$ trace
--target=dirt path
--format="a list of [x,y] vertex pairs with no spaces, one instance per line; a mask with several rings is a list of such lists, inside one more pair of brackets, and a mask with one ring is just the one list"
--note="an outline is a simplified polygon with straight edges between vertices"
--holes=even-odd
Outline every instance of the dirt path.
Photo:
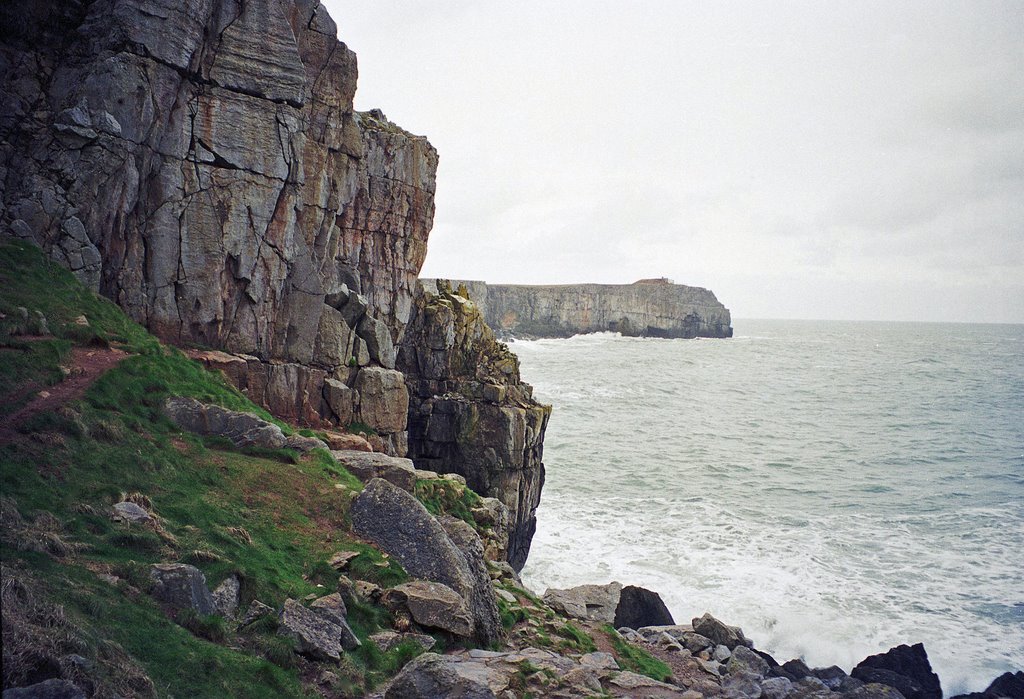
[[16,427],[33,416],[42,412],[54,410],[82,396],[88,387],[104,373],[115,366],[128,355],[120,349],[92,347],[72,347],[69,364],[70,372],[62,382],[39,390],[29,403],[14,413],[5,417],[0,425],[0,443],[10,442],[18,437]]

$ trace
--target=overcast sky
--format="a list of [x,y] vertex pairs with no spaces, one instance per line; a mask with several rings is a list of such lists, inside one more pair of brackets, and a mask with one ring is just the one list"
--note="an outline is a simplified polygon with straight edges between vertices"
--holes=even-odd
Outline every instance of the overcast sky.
[[391,0],[324,0],[359,64],[358,110],[378,107],[406,130],[427,136],[440,152],[435,222],[423,275],[515,283],[627,282],[654,276],[712,289],[736,317],[1024,322],[1024,1],[996,2],[710,2]]

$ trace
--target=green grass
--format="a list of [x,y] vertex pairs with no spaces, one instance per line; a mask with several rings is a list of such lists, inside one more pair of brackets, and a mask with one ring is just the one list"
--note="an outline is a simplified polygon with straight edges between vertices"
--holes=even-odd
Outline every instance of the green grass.
[[610,624],[605,624],[601,628],[611,641],[616,657],[623,668],[649,677],[656,680],[664,682],[669,681],[672,676],[671,670],[668,665],[655,658],[648,652],[627,642]]
[[472,514],[472,509],[481,505],[482,501],[478,495],[470,489],[453,480],[440,478],[429,480],[420,480],[415,483],[414,494],[431,514],[437,515],[446,514],[459,518],[476,528],[477,526]]
[[[271,418],[223,379],[175,349],[162,346],[112,304],[81,287],[71,275],[47,261],[37,249],[17,241],[0,244],[0,310],[22,306],[43,311],[56,338],[30,342],[0,335],[0,417],[13,409],[19,391],[60,381],[60,364],[76,344],[117,343],[130,355],[90,386],[83,397],[54,412],[40,412],[18,428],[26,436],[0,446],[0,493],[14,503],[26,522],[56,520],[57,531],[45,535],[67,544],[75,554],[59,559],[16,545],[17,532],[3,533],[0,551],[5,565],[13,561],[38,582],[38,594],[49,606],[64,606],[82,632],[85,655],[101,659],[108,643],[146,672],[160,696],[307,697],[302,681],[304,663],[267,620],[239,633],[219,617],[167,613],[147,595],[150,564],[171,561],[189,562],[203,570],[211,589],[233,573],[241,580],[241,609],[256,599],[274,607],[312,593],[322,595],[334,589],[338,574],[325,561],[338,549],[358,550],[361,554],[349,564],[349,575],[387,586],[409,579],[405,571],[374,548],[351,539],[350,494],[363,486],[324,449],[300,455],[292,450],[235,449],[226,442],[181,432],[163,416],[161,408],[167,396],[180,395]],[[388,653],[369,648],[350,655],[339,692],[360,695],[419,652],[402,645]],[[146,496],[158,525],[129,525],[110,521],[110,507],[131,492]],[[362,639],[392,621],[386,610],[356,602],[349,609],[352,627]],[[109,572],[122,579],[116,587],[100,580],[95,571]],[[91,328],[74,325],[74,317],[87,315]]]
[[564,649],[586,653],[597,651],[597,647],[592,639],[588,634],[578,627],[570,622],[566,622],[563,626],[556,629],[556,633],[565,640],[560,644]]

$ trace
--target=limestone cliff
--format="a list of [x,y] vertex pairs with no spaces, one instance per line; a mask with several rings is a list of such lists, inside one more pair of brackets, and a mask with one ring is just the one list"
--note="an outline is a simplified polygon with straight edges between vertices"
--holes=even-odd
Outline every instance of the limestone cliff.
[[464,476],[469,486],[480,494],[500,499],[509,509],[513,519],[506,558],[517,571],[525,564],[536,525],[536,511],[544,480],[543,439],[551,409],[533,399],[531,386],[520,381],[518,358],[496,338],[463,288],[453,293],[449,284],[438,283],[436,294],[421,288],[399,356],[399,368],[405,373],[410,392],[409,421],[409,455],[419,468]]
[[379,430],[390,451],[404,452],[405,387],[394,367],[433,217],[437,153],[428,142],[393,125],[379,112],[355,113],[356,56],[336,38],[336,25],[317,0],[13,0],[0,9],[0,169],[2,230],[34,242],[166,341],[230,353],[205,353],[205,361],[225,369],[254,399],[286,419],[309,423],[362,421]]
[[730,313],[708,289],[674,284],[666,279],[647,279],[628,285],[585,284],[540,286],[488,284],[476,281],[456,282],[466,285],[472,298],[479,304],[489,325],[497,331],[519,336],[550,337],[567,337],[577,334],[606,331],[619,332],[624,335],[675,338],[711,337],[722,338],[732,337]]

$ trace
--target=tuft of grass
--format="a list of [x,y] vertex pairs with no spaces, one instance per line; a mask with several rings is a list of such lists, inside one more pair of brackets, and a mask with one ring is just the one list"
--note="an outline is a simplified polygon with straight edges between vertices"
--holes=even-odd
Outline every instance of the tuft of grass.
[[223,617],[216,615],[201,615],[191,609],[184,609],[178,613],[176,620],[179,625],[189,630],[196,636],[217,643],[224,643],[228,636],[226,623]]
[[609,638],[613,647],[615,655],[621,666],[628,670],[644,675],[659,681],[666,682],[670,680],[672,676],[671,670],[668,665],[655,658],[645,650],[627,642],[611,624],[605,624],[600,628]]
[[507,630],[511,629],[518,623],[526,620],[529,616],[521,606],[514,605],[499,597],[497,597],[500,618],[503,627]]
[[596,651],[597,647],[592,638],[584,631],[570,622],[566,622],[563,626],[556,629],[556,633],[566,639],[560,644],[564,648],[584,653],[588,653]]
[[417,481],[414,488],[414,494],[431,514],[437,515],[446,514],[461,519],[477,529],[476,523],[472,515],[472,509],[482,504],[481,498],[469,488],[455,481],[443,479],[421,480]]

